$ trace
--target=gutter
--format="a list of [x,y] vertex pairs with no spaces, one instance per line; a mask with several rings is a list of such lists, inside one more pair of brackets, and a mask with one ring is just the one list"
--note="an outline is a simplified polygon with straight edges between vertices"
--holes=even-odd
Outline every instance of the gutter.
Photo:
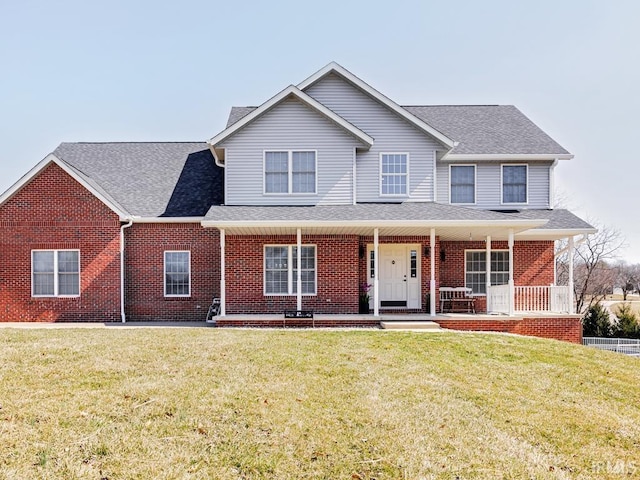
[[120,297],[121,301],[121,319],[122,323],[126,323],[125,304],[125,273],[124,269],[125,263],[124,261],[125,243],[124,229],[133,226],[133,220],[128,218],[128,223],[121,225],[120,232],[120,285],[121,293]]

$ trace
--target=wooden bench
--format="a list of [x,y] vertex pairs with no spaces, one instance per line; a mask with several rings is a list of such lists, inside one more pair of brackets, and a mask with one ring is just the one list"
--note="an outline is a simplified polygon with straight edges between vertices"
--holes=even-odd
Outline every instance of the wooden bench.
[[475,297],[472,296],[472,289],[465,287],[440,287],[440,305],[441,313],[450,313],[454,312],[461,313],[476,313],[475,308]]

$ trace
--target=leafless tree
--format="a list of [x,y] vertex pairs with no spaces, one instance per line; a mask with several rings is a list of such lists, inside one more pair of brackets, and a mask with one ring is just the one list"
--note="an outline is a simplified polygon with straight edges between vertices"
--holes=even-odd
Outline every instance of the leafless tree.
[[[612,289],[616,282],[617,274],[612,265],[625,245],[625,240],[621,233],[616,229],[591,222],[598,228],[598,232],[589,236],[574,249],[574,293],[576,301],[576,312],[582,313],[595,303],[601,301]],[[568,251],[557,258],[557,275],[558,284],[568,284]]]
[[623,294],[623,300],[626,301],[628,294],[638,290],[638,285],[640,281],[640,264],[628,264],[623,261],[618,263],[615,267],[617,271],[616,286],[620,288]]

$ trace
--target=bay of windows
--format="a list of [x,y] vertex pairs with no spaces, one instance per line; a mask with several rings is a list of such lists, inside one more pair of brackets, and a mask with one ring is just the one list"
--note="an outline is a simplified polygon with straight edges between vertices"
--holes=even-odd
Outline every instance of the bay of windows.
[[[465,252],[465,286],[472,289],[474,294],[486,294],[486,251],[475,251],[469,250]],[[504,285],[508,283],[509,277],[509,251],[491,251],[491,285]]]
[[61,296],[79,296],[80,292],[80,254],[79,250],[32,250],[32,296],[56,297]]
[[[296,245],[273,245],[264,247],[264,277],[265,285],[264,290],[266,295],[297,295],[298,253]],[[302,294],[311,295],[316,294],[316,250],[315,246],[306,245],[301,247],[301,266]]]
[[289,194],[294,193],[316,193],[316,151],[265,151],[264,168],[265,192],[270,194],[277,193]]

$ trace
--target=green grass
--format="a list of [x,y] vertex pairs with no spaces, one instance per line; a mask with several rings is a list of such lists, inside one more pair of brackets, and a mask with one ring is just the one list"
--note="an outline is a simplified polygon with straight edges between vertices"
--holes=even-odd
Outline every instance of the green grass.
[[106,329],[0,329],[0,479],[247,479],[262,478],[291,479],[566,478],[622,478],[640,474],[640,360],[559,342],[499,335],[362,331],[175,329]]

